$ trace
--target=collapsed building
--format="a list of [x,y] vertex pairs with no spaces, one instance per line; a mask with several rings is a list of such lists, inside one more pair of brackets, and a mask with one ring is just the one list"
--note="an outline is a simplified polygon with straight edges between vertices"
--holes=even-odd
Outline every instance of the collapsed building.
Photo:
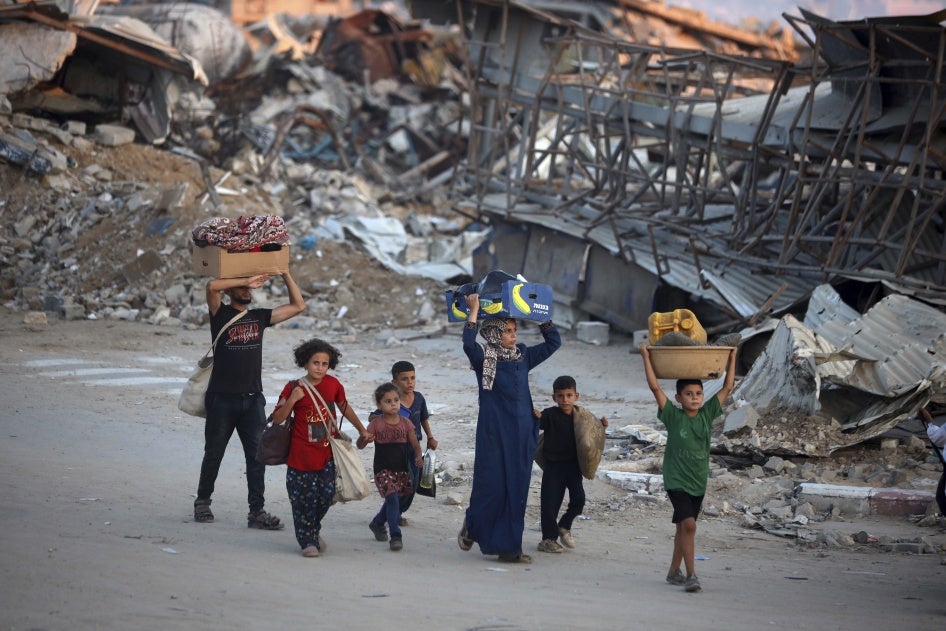
[[639,44],[516,2],[475,1],[468,44],[472,120],[468,156],[453,182],[456,208],[492,228],[492,235],[474,256],[474,275],[496,268],[515,270],[553,285],[558,320],[597,318],[628,332],[644,328],[649,313],[687,306],[710,331],[742,330],[745,376],[732,396],[754,402],[751,411],[736,407],[722,443],[733,451],[820,455],[886,431],[910,417],[918,405],[946,402],[942,305],[946,304],[946,215],[943,172],[946,161],[943,15],[833,22],[806,11],[785,18],[810,49],[809,61],[796,61],[763,54],[741,56]]

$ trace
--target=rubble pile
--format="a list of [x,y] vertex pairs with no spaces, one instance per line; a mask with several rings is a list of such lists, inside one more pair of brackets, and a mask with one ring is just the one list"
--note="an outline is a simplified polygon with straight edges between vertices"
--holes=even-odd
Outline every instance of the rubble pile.
[[[0,95],[0,184],[3,188],[0,285],[4,302],[12,308],[58,313],[68,318],[111,317],[171,325],[204,323],[203,283],[190,269],[190,229],[211,216],[276,214],[284,217],[294,246],[293,273],[311,299],[306,326],[318,326],[342,320],[348,328],[375,326],[403,327],[431,320],[445,280],[463,272],[462,259],[476,243],[464,240],[461,252],[448,246],[464,225],[447,214],[438,178],[448,177],[454,155],[443,147],[461,147],[459,91],[453,84],[416,84],[402,76],[381,76],[373,83],[348,81],[313,57],[296,59],[273,48],[258,51],[249,70],[240,74],[205,50],[195,50],[200,24],[209,24],[237,58],[243,55],[231,32],[206,19],[207,7],[161,9],[155,4],[147,8],[111,7],[108,14],[130,11],[160,32],[183,38],[179,45],[209,66],[213,89],[176,77],[164,84],[170,110],[166,146],[158,149],[139,140],[162,137],[145,132],[162,126],[157,118],[115,120],[102,111],[87,124],[89,112],[72,115],[32,107],[27,111]],[[384,314],[390,280],[381,263],[366,260],[369,253],[410,278],[401,307]],[[430,54],[442,63],[424,77],[460,77],[449,72],[445,54]],[[279,283],[274,283],[259,299],[279,300]],[[390,242],[381,257],[372,236]],[[0,28],[24,30],[23,23],[1,24]],[[415,272],[410,264],[434,264]],[[188,28],[168,29],[167,23],[185,24]],[[425,60],[416,46],[413,59]],[[27,94],[46,90],[37,84]],[[97,79],[94,69],[85,78]]]
[[[762,531],[811,547],[861,547],[868,551],[930,553],[941,551],[946,523],[937,513],[932,494],[943,468],[925,440],[908,434],[901,439],[879,444],[864,444],[835,452],[825,458],[765,456],[742,458],[715,451],[711,457],[704,518],[730,521],[742,528]],[[626,491],[626,496],[611,495],[605,506],[595,507],[603,511],[624,511],[633,506],[661,505],[667,502],[661,472],[662,455],[654,444],[637,440],[619,440],[605,452],[598,478]],[[893,514],[931,531],[919,539],[895,539],[863,535],[847,530],[845,522],[853,516]]]

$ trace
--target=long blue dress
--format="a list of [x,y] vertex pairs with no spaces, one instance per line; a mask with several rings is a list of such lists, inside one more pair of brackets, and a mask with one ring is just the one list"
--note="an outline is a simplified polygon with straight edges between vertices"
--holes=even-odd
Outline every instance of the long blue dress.
[[477,329],[472,326],[465,327],[463,333],[463,348],[476,374],[479,393],[479,408],[476,433],[473,481],[469,507],[466,512],[467,535],[478,544],[482,554],[521,554],[524,518],[538,433],[538,425],[533,413],[533,405],[528,378],[529,370],[544,361],[561,346],[561,338],[556,328],[549,322],[540,327],[545,342],[530,347],[518,344],[522,357],[520,361],[498,361],[492,390],[482,389],[483,347],[476,342]]

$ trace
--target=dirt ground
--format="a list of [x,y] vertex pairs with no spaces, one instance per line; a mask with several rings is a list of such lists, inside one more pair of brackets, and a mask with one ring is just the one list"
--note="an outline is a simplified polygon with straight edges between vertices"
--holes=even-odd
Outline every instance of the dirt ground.
[[[26,327],[21,313],[4,311],[0,324],[0,399],[3,403],[0,480],[2,490],[0,624],[2,629],[210,629],[302,627],[365,629],[529,630],[642,628],[647,629],[940,629],[946,616],[944,555],[883,553],[871,547],[814,548],[741,527],[737,515],[700,519],[697,535],[697,565],[704,591],[690,595],[663,582],[672,545],[669,507],[663,502],[638,501],[598,480],[585,483],[589,503],[574,530],[579,547],[556,556],[537,552],[539,475],[534,476],[523,545],[536,561],[530,566],[500,565],[495,558],[460,550],[455,542],[469,490],[476,416],[474,381],[460,347],[459,329],[399,345],[378,345],[369,334],[339,345],[343,356],[337,372],[362,419],[370,406],[369,395],[395,360],[410,359],[418,369],[418,387],[430,401],[439,461],[460,471],[457,483],[441,482],[436,500],[417,497],[404,530],[404,551],[392,554],[366,527],[381,498],[332,507],[323,525],[327,552],[318,559],[302,558],[291,530],[264,532],[246,529],[244,459],[236,436],[224,460],[214,498],[215,524],[193,523],[192,506],[202,451],[202,421],[177,412],[176,396],[195,359],[209,346],[209,332],[114,321],[51,321],[46,327]],[[617,338],[607,347],[587,346],[566,332],[562,350],[532,372],[536,405],[551,405],[549,384],[561,372],[576,375],[583,403],[618,426],[651,420],[655,408],[628,340]],[[297,375],[289,353],[307,333],[282,325],[265,333],[264,383],[270,408],[281,385]],[[906,518],[841,518],[823,525],[842,532],[903,537],[943,536],[939,529],[920,528]],[[282,467],[268,468],[266,508],[291,523]],[[530,345],[540,338],[528,328],[521,339]],[[371,447],[361,454],[369,467]]]

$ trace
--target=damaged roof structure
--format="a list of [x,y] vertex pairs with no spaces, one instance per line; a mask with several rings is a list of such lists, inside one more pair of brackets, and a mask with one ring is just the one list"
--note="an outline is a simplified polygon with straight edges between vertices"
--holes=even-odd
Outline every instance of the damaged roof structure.
[[627,332],[645,328],[648,314],[685,306],[696,312],[709,332],[744,329],[742,354],[751,368],[732,395],[752,402],[753,410],[735,409],[720,444],[733,452],[821,455],[891,429],[928,401],[946,402],[943,337],[946,296],[946,215],[943,172],[946,162],[943,14],[834,23],[809,12],[785,18],[811,50],[810,61],[796,61],[763,49],[741,55],[640,44],[517,3],[477,0],[469,38],[472,120],[468,157],[454,182],[454,200],[461,211],[491,226],[493,235],[474,257],[475,275],[497,267],[544,279],[555,288],[557,319],[574,321],[589,314]]
[[[6,62],[0,70],[0,95],[11,94],[14,109],[36,109],[63,114],[86,112],[97,114],[124,113],[134,121],[141,134],[151,142],[162,142],[170,131],[171,105],[166,89],[174,77],[179,77],[187,84],[207,85],[208,81],[200,62],[170,45],[144,22],[127,16],[91,15],[95,3],[90,4],[88,14],[67,14],[55,2],[48,1],[23,4],[0,4],[0,55]],[[45,43],[38,47],[37,39]]]

